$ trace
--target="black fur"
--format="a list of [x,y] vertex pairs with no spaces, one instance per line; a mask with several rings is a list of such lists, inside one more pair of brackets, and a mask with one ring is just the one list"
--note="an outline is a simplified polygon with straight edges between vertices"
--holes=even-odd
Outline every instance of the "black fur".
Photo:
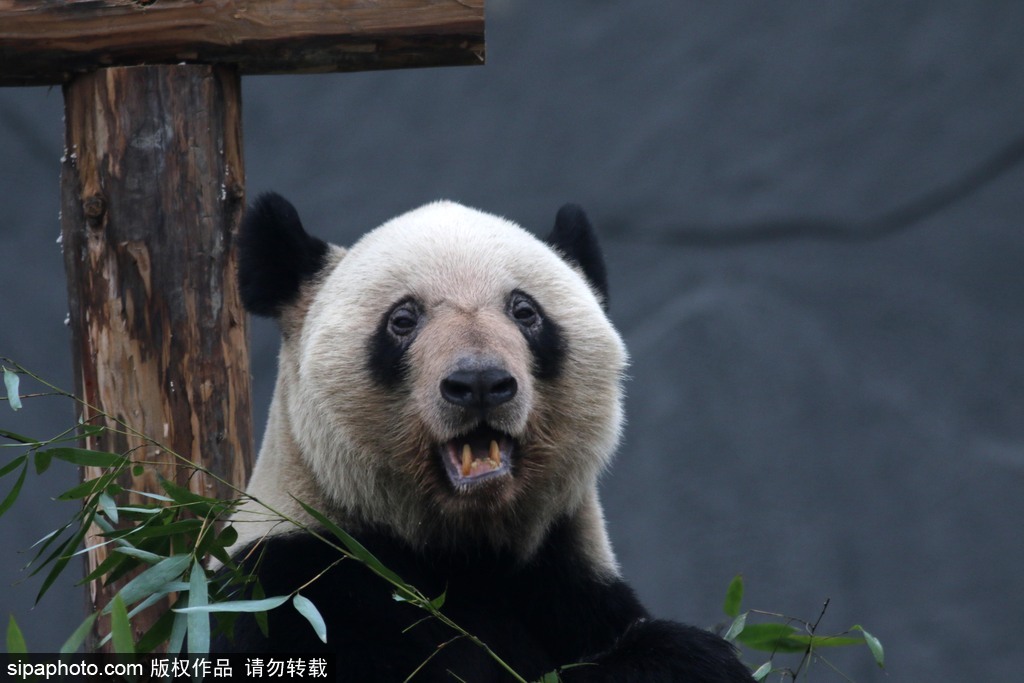
[[[562,672],[565,682],[651,683],[660,681],[727,682],[753,680],[728,643],[706,632],[665,621],[651,621],[632,591],[622,580],[602,581],[593,574],[586,560],[572,551],[577,546],[568,523],[556,524],[537,556],[525,565],[485,547],[466,547],[457,552],[415,551],[384,532],[363,534],[358,539],[389,568],[430,597],[447,593],[442,612],[483,641],[528,681],[563,665],[584,660],[595,663]],[[344,560],[301,592],[317,605],[327,624],[328,645],[322,644],[302,617],[288,604],[269,612],[269,639],[264,638],[251,615],[241,615],[234,624],[234,642],[222,638],[213,644],[215,652],[334,653],[338,681],[402,681],[456,633],[446,626],[429,619],[402,633],[427,614],[408,604],[393,600],[391,586],[354,560]],[[287,594],[308,581],[337,559],[338,553],[307,533],[277,536],[266,541],[265,552],[251,553],[248,569],[263,555],[258,571],[266,596]],[[421,683],[454,681],[449,672],[474,683],[512,680],[478,645],[458,638],[437,653],[413,679]]]
[[325,266],[328,246],[325,242],[306,233],[293,205],[277,193],[266,193],[259,196],[247,211],[242,223],[239,239],[239,261],[238,278],[242,301],[247,311],[260,316],[275,317],[280,315],[282,308],[296,300],[302,283],[312,278]]
[[557,250],[567,259],[579,267],[601,297],[603,305],[607,309],[609,299],[607,273],[602,251],[589,220],[581,207],[575,204],[565,204],[557,213],[554,228],[546,240],[548,244]]
[[545,317],[537,333],[526,337],[531,352],[536,362],[535,369],[536,376],[540,379],[549,380],[554,380],[560,375],[567,349],[561,329],[552,319]]
[[404,304],[411,302],[411,299],[404,299],[392,305],[381,318],[374,333],[369,340],[367,352],[368,365],[372,378],[384,387],[391,389],[398,387],[407,374],[406,352],[415,338],[415,333],[402,337],[397,337],[389,331],[389,322],[393,311]]

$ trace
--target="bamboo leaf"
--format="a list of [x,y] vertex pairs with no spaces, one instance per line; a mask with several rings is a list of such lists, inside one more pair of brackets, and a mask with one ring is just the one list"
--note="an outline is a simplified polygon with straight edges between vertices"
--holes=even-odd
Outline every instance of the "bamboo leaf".
[[[268,613],[265,611],[253,613],[254,619],[264,638],[269,638],[269,624]],[[261,600],[266,598],[265,591],[261,583],[257,581],[252,588],[252,595],[254,599]]]
[[0,468],[0,477],[3,477],[16,469],[26,461],[27,457],[26,455],[22,455],[13,459],[6,465]]
[[56,499],[65,501],[83,498],[105,490],[116,479],[116,473],[111,472],[93,479],[87,480],[72,488],[58,495]]
[[77,465],[95,467],[117,467],[126,463],[127,457],[113,453],[70,447],[61,447],[46,450],[53,457]]
[[11,490],[2,502],[0,502],[0,517],[14,504],[20,492],[28,471],[27,462],[23,465],[22,472]]
[[[801,642],[795,628],[786,624],[777,623],[750,624],[735,639],[746,646],[756,650],[775,652],[802,652],[806,650],[809,642]],[[815,638],[815,642],[821,639]]]
[[8,401],[11,408],[16,411],[22,408],[19,392],[20,377],[16,374],[4,366],[3,371]]
[[47,471],[52,461],[51,454],[47,451],[36,451],[34,455],[34,464],[37,475],[40,475]]
[[166,524],[147,524],[138,526],[131,529],[120,529],[103,535],[113,538],[126,538],[130,536],[136,541],[144,539],[168,536],[173,536],[192,531],[196,531],[203,527],[203,521],[196,519],[188,519]]
[[[210,614],[198,611],[188,612],[187,633],[187,642],[190,657],[202,656],[210,652]],[[189,596],[191,605],[196,608],[208,605],[208,586],[206,574],[198,559],[193,562],[189,581],[190,585]]]
[[295,608],[310,624],[313,628],[317,636],[323,643],[327,644],[327,634],[325,621],[314,603],[300,594],[296,594],[292,601]]
[[76,653],[90,632],[94,623],[99,615],[97,612],[89,615],[75,630],[60,648],[60,654],[66,655]]
[[323,525],[336,537],[340,540],[350,554],[356,559],[364,563],[376,573],[391,582],[398,587],[411,598],[415,598],[415,591],[396,574],[386,567],[368,550],[354,538],[317,510],[296,499],[306,512]]
[[114,551],[142,561],[151,564],[156,564],[167,558],[157,554],[136,548],[130,547],[120,547],[114,549]]
[[7,652],[10,654],[26,654],[28,652],[24,637],[15,619],[13,614],[10,614],[6,635]]
[[164,502],[173,502],[173,499],[163,495],[157,494],[150,492],[134,490],[128,489],[129,493],[131,493],[150,498]]
[[124,586],[118,593],[126,605],[134,603],[158,591],[166,584],[180,577],[188,566],[191,558],[187,555],[176,555],[164,559],[141,573]]
[[815,649],[829,647],[839,647],[861,645],[865,643],[864,639],[854,637],[832,636],[823,636],[804,634],[794,634],[784,639],[784,644],[791,644],[795,646],[800,646],[804,649],[812,645]]
[[100,508],[111,522],[116,525],[119,521],[119,517],[117,505],[113,498],[108,493],[104,492],[98,496],[98,504]]
[[37,440],[12,432],[8,430],[0,429],[0,437],[4,437],[22,444],[35,445],[39,443]]
[[[175,613],[170,636],[168,640],[167,654],[171,656],[177,655],[181,652],[187,630],[188,619],[188,615],[180,612],[180,610],[188,605],[188,594],[181,596],[171,612]],[[176,606],[181,605],[181,608]]]
[[242,600],[218,602],[199,606],[191,606],[180,608],[174,608],[175,612],[190,614],[195,612],[204,613],[231,612],[261,612],[278,607],[289,600],[290,595],[286,595],[256,600]]
[[751,674],[755,681],[760,681],[767,677],[771,673],[772,669],[772,664],[771,659],[763,664]]
[[867,645],[879,667],[884,668],[884,649],[880,640],[861,627],[860,625],[854,625],[851,630],[857,630],[861,632]]
[[179,616],[168,610],[163,612],[157,620],[145,633],[141,635],[136,645],[136,653],[147,653],[151,652],[162,644],[167,642],[171,634],[175,620]]
[[111,623],[111,633],[115,652],[132,654],[135,650],[131,627],[125,603],[119,593],[110,603]]
[[726,640],[730,642],[734,641],[744,630],[746,625],[747,613],[741,613],[735,617],[729,628],[723,637]]
[[725,600],[723,607],[725,614],[730,617],[735,618],[739,615],[744,591],[744,587],[742,575],[737,575],[731,581],[727,589]]

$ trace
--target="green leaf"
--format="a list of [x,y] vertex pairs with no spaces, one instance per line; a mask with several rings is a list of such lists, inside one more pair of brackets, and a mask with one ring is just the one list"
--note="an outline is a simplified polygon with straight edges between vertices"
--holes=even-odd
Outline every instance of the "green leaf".
[[118,554],[111,553],[101,562],[87,575],[80,580],[76,585],[81,586],[91,581],[103,579],[105,584],[110,584],[112,580],[110,576],[114,570],[119,568],[126,561],[130,562],[133,568],[138,566],[138,562],[131,562],[126,556]]
[[738,575],[733,578],[728,587],[723,608],[726,615],[730,617],[735,618],[739,615],[744,591],[744,585],[742,575]]
[[0,468],[0,477],[3,477],[16,469],[26,461],[27,457],[26,455],[22,455],[15,458],[6,465]]
[[807,649],[808,643],[800,641],[795,628],[786,624],[776,623],[750,624],[737,636],[736,640],[746,646],[756,650],[775,652],[802,652]]
[[541,680],[540,678],[539,683],[561,683],[561,679],[557,671],[551,671],[542,675]]
[[133,637],[125,603],[119,593],[110,603],[111,623],[111,632],[115,653],[133,654],[135,649]]
[[98,505],[107,517],[113,524],[117,524],[119,520],[119,516],[116,502],[114,500],[108,493],[104,492],[98,496]]
[[20,629],[17,624],[13,614],[10,614],[6,637],[7,652],[10,654],[27,654],[28,652],[24,637]]
[[150,552],[136,548],[130,547],[117,547],[114,551],[142,561],[151,564],[156,564],[168,558],[164,558],[163,556]]
[[89,615],[75,630],[60,648],[60,653],[64,655],[73,654],[78,650],[90,632],[99,614],[100,613],[96,612]]
[[744,630],[746,625],[747,613],[744,612],[736,616],[723,637],[726,641],[733,642]]
[[85,514],[80,527],[72,536],[46,559],[37,569],[32,572],[33,575],[47,565],[52,559],[56,558],[54,564],[42,583],[35,600],[37,604],[59,576],[72,558],[72,552],[83,540],[95,516],[95,512],[91,511]]
[[[171,610],[174,614],[174,619],[168,641],[167,654],[171,656],[177,655],[181,652],[187,630],[188,618],[187,614],[180,613],[180,610],[188,605],[188,594],[182,596]],[[180,609],[177,605],[181,605]]]
[[862,645],[865,641],[861,638],[837,636],[823,636],[804,634],[795,634],[784,639],[784,643],[793,645],[805,649],[813,645],[814,649],[829,647],[838,647]]
[[187,519],[166,524],[147,524],[138,526],[131,529],[120,529],[103,535],[113,538],[126,538],[130,536],[133,540],[138,541],[144,539],[168,536],[174,536],[192,531],[196,531],[203,526],[203,521],[196,519]]
[[446,595],[447,591],[444,591],[437,597],[430,601],[430,605],[436,610],[440,610],[443,606],[446,600]]
[[0,502],[0,517],[14,504],[20,492],[28,471],[27,463],[25,463],[19,476],[19,477],[11,490],[2,502]]
[[40,443],[36,440],[7,430],[0,429],[0,437],[4,437],[22,444],[30,444],[34,445]]
[[218,602],[200,606],[191,606],[180,608],[174,608],[175,612],[190,614],[194,612],[206,613],[227,612],[261,612],[278,607],[289,600],[290,594],[257,600],[242,600]]
[[79,448],[64,447],[50,449],[46,452],[53,457],[76,465],[105,468],[110,467],[119,467],[127,462],[127,457],[113,453]]
[[771,659],[762,665],[752,673],[752,676],[755,681],[760,681],[767,677],[771,672],[773,667]]
[[[269,626],[268,613],[264,611],[254,613],[254,618],[264,638],[269,638]],[[257,580],[252,589],[252,595],[254,599],[261,600],[266,598],[265,591],[261,583]]]
[[175,620],[179,616],[166,609],[157,620],[145,633],[141,635],[136,645],[136,653],[147,653],[151,652],[162,644],[167,642],[171,634]]
[[[150,492],[128,489],[128,492],[135,494],[164,502],[173,502],[173,499],[163,495],[157,494]],[[135,475],[140,477],[141,472]]]
[[338,538],[353,557],[367,565],[373,571],[398,587],[410,597],[415,597],[415,591],[396,574],[386,567],[369,551],[354,538],[317,510],[296,499],[300,506],[315,519],[327,528],[332,534]]
[[160,590],[166,584],[180,577],[188,566],[191,559],[189,555],[176,555],[164,559],[141,573],[124,586],[118,594],[126,605],[134,603]]
[[52,459],[48,451],[36,451],[34,455],[34,464],[37,475],[40,475],[46,472],[50,466]]
[[292,600],[294,608],[311,624],[317,636],[323,643],[327,644],[326,624],[321,614],[312,601],[297,593]]
[[173,501],[187,508],[199,517],[206,517],[215,512],[219,513],[229,507],[230,503],[214,498],[209,498],[198,494],[167,479],[161,477],[159,481],[160,485]]
[[58,495],[56,499],[65,501],[83,498],[105,490],[116,479],[117,473],[112,472],[93,479],[87,480],[72,488]]
[[850,629],[859,631],[863,634],[864,639],[878,666],[884,668],[884,650],[881,641],[864,629],[859,625],[855,625]]
[[80,430],[75,439],[82,439],[96,437],[103,434],[106,430],[105,425],[85,424],[80,421]]
[[3,369],[4,379],[7,395],[11,409],[16,411],[22,408],[19,392],[20,377],[16,374],[5,367]]
[[[210,652],[210,614],[192,610],[188,613],[187,634],[187,643],[190,657],[202,656]],[[206,574],[198,559],[193,562],[189,581],[190,587],[189,594],[191,607],[198,608],[208,605],[208,586]]]

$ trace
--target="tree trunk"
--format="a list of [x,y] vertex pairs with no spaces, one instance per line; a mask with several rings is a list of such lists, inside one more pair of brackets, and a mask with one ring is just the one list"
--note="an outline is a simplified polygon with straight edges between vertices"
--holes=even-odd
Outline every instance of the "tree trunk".
[[[204,496],[233,497],[246,482],[253,456],[246,321],[236,284],[234,242],[244,205],[239,76],[233,68],[193,65],[107,68],[77,77],[65,86],[66,147],[62,165],[62,240],[68,281],[70,318],[77,393],[90,407],[82,409],[82,418],[95,421],[96,409],[110,415],[224,479],[228,485],[179,465],[166,450],[153,447],[141,438],[108,432],[87,446],[131,455],[134,459],[156,464],[124,487],[158,492],[157,473]],[[105,587],[94,581],[88,592],[89,608],[95,610],[108,602],[124,582]],[[136,636],[148,629],[166,606],[157,606],[133,618]],[[105,546],[89,553],[87,565],[89,572],[107,556]],[[108,634],[108,623],[100,619],[94,633]],[[100,474],[85,467],[86,479]]]

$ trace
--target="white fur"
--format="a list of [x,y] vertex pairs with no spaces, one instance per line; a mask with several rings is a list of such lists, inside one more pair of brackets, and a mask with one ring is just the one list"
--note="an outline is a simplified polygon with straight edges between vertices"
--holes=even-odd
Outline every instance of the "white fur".
[[[509,221],[449,202],[436,202],[400,216],[364,236],[346,253],[336,247],[329,267],[282,316],[283,341],[277,385],[264,440],[247,492],[263,505],[249,502],[236,517],[240,545],[293,528],[263,506],[301,523],[311,522],[291,496],[318,508],[353,531],[371,525],[388,527],[413,545],[456,543],[470,534],[513,549],[527,560],[554,519],[563,514],[574,515],[594,565],[610,574],[618,573],[597,499],[596,479],[615,451],[622,422],[620,380],[626,364],[625,348],[584,278],[546,245]],[[450,418],[436,391],[439,382],[466,353],[503,360],[519,381],[519,393],[497,416],[501,428],[525,444],[524,464],[500,494],[482,502],[427,483],[423,460],[435,456],[427,447],[458,436],[463,426]],[[393,303],[409,295],[423,304],[426,319],[409,351],[410,377],[398,395],[377,385],[368,371],[368,341]],[[551,382],[532,379],[529,347],[505,311],[508,295],[516,288],[530,294],[559,326],[569,349],[560,376]]]

